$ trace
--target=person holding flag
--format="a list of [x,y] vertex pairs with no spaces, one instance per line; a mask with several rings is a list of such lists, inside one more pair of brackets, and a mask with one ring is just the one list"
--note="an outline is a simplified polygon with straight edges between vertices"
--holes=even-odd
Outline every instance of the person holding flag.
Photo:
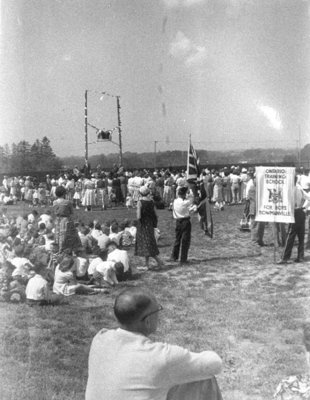
[[[188,195],[189,188],[185,187],[180,187],[177,192],[178,197],[174,200],[172,209],[174,218],[176,219],[176,237],[171,256],[170,261],[178,261],[180,249],[181,247],[180,265],[188,263],[188,253],[190,245],[191,235],[191,224],[190,215],[194,212],[198,212],[198,218],[202,229],[204,230],[205,234],[212,238],[213,236],[213,224],[209,201],[202,180],[199,185],[198,179],[200,175],[200,165],[198,156],[190,141],[189,140],[189,145],[187,165],[187,182],[191,189],[191,194]],[[197,205],[195,202],[195,196]]]
[[205,234],[211,238],[213,238],[213,220],[212,216],[210,203],[209,201],[210,199],[205,188],[203,176],[200,180],[200,173],[201,175],[200,161],[198,155],[195,150],[189,139],[189,144],[187,166],[187,180],[194,194],[195,198],[195,202],[197,205],[197,210],[198,220],[201,228],[204,230]]
[[191,194],[187,198],[188,188],[186,187],[180,187],[177,193],[178,197],[174,200],[173,205],[173,216],[176,221],[176,237],[171,256],[171,261],[177,261],[179,257],[180,249],[181,247],[180,265],[188,264],[188,253],[190,245],[191,237],[191,225],[190,214],[197,209],[195,207],[193,204],[194,198]]

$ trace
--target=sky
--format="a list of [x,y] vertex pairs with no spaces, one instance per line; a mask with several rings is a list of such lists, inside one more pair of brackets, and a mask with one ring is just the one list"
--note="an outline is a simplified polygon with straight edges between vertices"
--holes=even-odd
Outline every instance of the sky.
[[[0,108],[0,146],[25,140],[31,143],[47,135],[55,152],[60,157],[73,155],[85,156],[84,115],[85,92],[87,89],[88,127],[88,155],[114,153],[119,151],[118,145],[116,96],[119,96],[123,151],[140,152],[173,150],[186,150],[189,136],[196,149],[233,151],[238,149],[271,147],[292,148],[310,143],[310,4],[308,0],[47,0],[1,0],[0,39],[1,73]],[[96,141],[96,128],[112,131],[113,143]]]

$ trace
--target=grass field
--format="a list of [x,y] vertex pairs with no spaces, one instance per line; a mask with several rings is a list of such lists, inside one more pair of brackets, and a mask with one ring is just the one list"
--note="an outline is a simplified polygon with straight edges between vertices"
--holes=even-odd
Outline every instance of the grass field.
[[[194,216],[192,242],[189,256],[191,263],[185,267],[167,263],[166,269],[161,272],[143,272],[125,285],[147,286],[155,293],[165,310],[160,315],[160,327],[154,339],[182,345],[195,351],[213,349],[222,357],[224,366],[222,374],[218,378],[225,400],[262,400],[271,399],[277,384],[285,375],[304,372],[306,365],[302,339],[301,324],[307,318],[310,308],[310,288],[309,255],[306,253],[306,263],[300,264],[276,265],[273,260],[280,258],[280,250],[271,246],[261,247],[251,244],[249,233],[238,230],[243,206],[232,206],[221,212],[214,212],[215,236],[212,240],[203,235]],[[116,326],[112,311],[112,306],[116,293],[126,284],[120,284],[110,295],[84,296],[74,296],[61,306],[38,308],[31,308],[26,305],[0,304],[1,315],[0,326],[1,343],[0,360],[1,378],[0,399],[5,400],[83,400],[87,377],[87,362],[89,349],[92,338],[101,327],[111,328]],[[162,233],[160,244],[161,257],[165,260],[169,258],[174,237],[174,222],[169,211],[159,210],[159,227]],[[134,210],[116,209],[103,212],[86,213],[79,210],[78,216],[86,222],[96,217],[100,220],[134,218]],[[273,240],[271,226],[267,226],[264,242],[271,244]],[[143,266],[143,260],[133,256],[133,250],[130,250],[132,263]],[[10,213],[16,212],[15,208],[8,209]]]

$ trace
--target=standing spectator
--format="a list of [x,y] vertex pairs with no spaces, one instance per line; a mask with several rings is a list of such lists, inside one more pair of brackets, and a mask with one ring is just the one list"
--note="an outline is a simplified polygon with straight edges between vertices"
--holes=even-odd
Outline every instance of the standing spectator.
[[180,264],[183,265],[188,263],[188,253],[190,245],[191,237],[191,226],[190,213],[192,209],[193,203],[193,197],[186,198],[187,193],[189,188],[183,187],[178,190],[178,197],[174,200],[173,207],[173,216],[176,221],[176,230],[175,228],[176,237],[172,252],[171,261],[175,261],[179,259],[180,247],[181,249]]
[[123,202],[124,200],[124,203],[127,196],[127,180],[125,175],[122,171],[119,176],[121,190]]
[[174,183],[174,179],[170,172],[168,172],[167,171],[166,176],[164,183],[164,189],[163,198],[165,205],[165,206],[170,207],[174,199],[173,187]]
[[239,175],[239,171],[237,169],[233,169],[233,170],[230,176],[231,183],[232,199],[232,204],[238,204],[240,199],[239,196],[239,187],[241,180]]
[[248,172],[249,179],[247,183],[246,190],[246,202],[249,204],[245,206],[248,207],[248,215],[250,220],[251,238],[252,241],[260,246],[264,246],[264,242],[263,240],[265,228],[265,222],[259,221],[255,221],[256,209],[256,182],[253,172]]
[[66,189],[62,186],[58,186],[55,193],[57,198],[54,202],[53,207],[55,215],[55,240],[59,247],[59,251],[61,252],[65,250],[72,251],[81,247],[81,242],[77,231],[74,224],[73,217],[73,206],[71,202],[65,198],[66,194]]
[[159,252],[154,233],[154,229],[157,227],[157,217],[154,204],[150,196],[150,190],[144,186],[140,188],[140,193],[141,197],[137,204],[137,217],[138,223],[137,228],[135,248],[135,255],[138,256],[145,257],[145,267],[150,269],[149,264],[149,259],[150,257],[154,258],[157,262],[157,267],[152,269],[160,270],[163,266],[163,262],[159,257]]
[[290,224],[289,225],[288,233],[282,257],[278,264],[286,264],[288,261],[290,259],[296,236],[298,237],[298,248],[297,257],[294,261],[299,263],[303,261],[304,257],[304,247],[305,225],[305,221],[306,217],[305,213],[304,208],[305,201],[310,199],[297,182],[297,177],[295,177],[294,200],[295,209],[294,210],[294,214],[295,222]]
[[228,205],[231,203],[231,187],[230,174],[228,170],[224,168],[224,177],[222,178],[223,184],[223,199],[225,204]]
[[213,200],[215,203],[215,208],[218,210],[224,210],[223,199],[223,180],[218,171],[214,173],[216,174],[215,175],[213,183]]
[[239,202],[243,202],[246,198],[246,185],[248,180],[247,169],[245,168],[243,168],[240,175],[240,189],[239,198]]
[[86,178],[84,182],[84,194],[82,202],[83,207],[85,207],[85,211],[91,211],[92,209],[92,207],[94,207],[96,203],[95,194],[95,184],[90,178]]

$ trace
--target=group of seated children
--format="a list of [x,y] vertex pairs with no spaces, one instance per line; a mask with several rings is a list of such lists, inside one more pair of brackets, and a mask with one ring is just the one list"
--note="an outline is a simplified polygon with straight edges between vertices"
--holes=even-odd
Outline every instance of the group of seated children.
[[37,221],[28,222],[27,227],[23,232],[16,227],[16,223],[6,228],[0,228],[0,299],[4,301],[19,302],[26,301],[29,305],[37,304],[42,305],[59,303],[68,296],[76,294],[87,294],[108,293],[110,287],[131,278],[133,273],[126,248],[135,242],[136,225],[126,220],[119,224],[115,221],[106,223],[101,226],[98,221],[93,221],[87,226],[81,223],[76,224],[82,245],[75,253],[65,250],[60,254],[54,239],[53,229],[47,228],[45,223],[38,216]]

